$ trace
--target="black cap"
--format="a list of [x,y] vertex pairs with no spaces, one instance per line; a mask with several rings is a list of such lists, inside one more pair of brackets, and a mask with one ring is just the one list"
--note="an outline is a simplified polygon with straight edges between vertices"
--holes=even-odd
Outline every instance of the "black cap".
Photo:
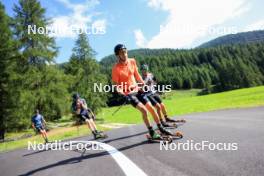
[[121,49],[126,49],[126,46],[122,44],[117,44],[114,48],[115,55],[119,55],[118,54]]
[[80,97],[81,96],[77,93],[74,93],[72,96],[73,99],[76,99]]

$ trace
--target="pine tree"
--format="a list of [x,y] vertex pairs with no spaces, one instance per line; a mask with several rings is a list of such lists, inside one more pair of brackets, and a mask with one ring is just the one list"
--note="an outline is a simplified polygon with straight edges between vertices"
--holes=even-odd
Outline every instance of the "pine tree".
[[19,0],[19,4],[14,6],[15,17],[14,20],[14,31],[16,38],[19,42],[20,49],[22,52],[22,56],[20,62],[24,63],[26,69],[28,65],[33,65],[39,67],[44,66],[48,63],[50,64],[54,62],[54,58],[57,54],[58,51],[55,45],[54,38],[50,37],[46,33],[42,34],[37,32],[35,33],[30,29],[36,27],[36,29],[41,28],[45,28],[51,23],[45,16],[45,9],[41,7],[40,1],[34,0]]
[[94,88],[94,84],[102,84],[102,86],[106,85],[107,81],[106,76],[101,73],[100,65],[96,61],[94,58],[95,53],[89,44],[87,36],[83,33],[81,33],[76,41],[75,46],[72,51],[73,51],[72,55],[69,62],[65,67],[65,73],[73,76],[74,81],[70,88],[70,92],[75,93],[73,92],[78,92],[81,96],[87,100],[88,106],[92,108],[94,111],[98,111],[101,107],[106,105],[106,93],[102,92],[95,92]]
[[60,118],[64,112],[65,108],[71,105],[69,101],[65,101],[65,97],[68,97],[67,86],[68,79],[65,77],[64,73],[56,68],[54,58],[57,54],[58,51],[55,44],[55,40],[47,34],[35,33],[28,31],[29,26],[38,28],[41,27],[46,28],[49,23],[48,19],[45,16],[45,9],[41,7],[40,1],[34,0],[20,0],[18,4],[14,8],[15,15],[13,22],[14,34],[19,46],[20,56],[16,61],[17,66],[16,68],[17,76],[16,85],[19,95],[17,102],[18,109],[15,113],[18,123],[14,124],[17,129],[29,127],[30,117],[35,109],[39,109],[42,114],[49,120]]
[[3,5],[0,1],[0,25],[1,23],[0,32],[0,64],[0,97],[1,95],[0,104],[0,140],[4,139],[5,133],[7,129],[7,120],[10,116],[10,111],[12,111],[13,103],[11,98],[12,96],[10,84],[10,79],[12,72],[12,62],[15,51],[14,42],[12,38],[12,34],[10,28],[10,18],[5,14],[5,10]]

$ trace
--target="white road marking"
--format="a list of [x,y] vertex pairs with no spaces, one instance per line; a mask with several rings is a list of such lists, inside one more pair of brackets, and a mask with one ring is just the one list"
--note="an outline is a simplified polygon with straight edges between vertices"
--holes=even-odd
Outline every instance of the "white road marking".
[[[147,174],[142,170],[132,161],[122,153],[112,146],[108,144],[99,142],[97,141],[72,141],[70,142],[76,143],[94,144],[98,145],[110,154],[119,166],[127,176],[147,176]],[[65,142],[68,143],[70,143],[69,142]]]

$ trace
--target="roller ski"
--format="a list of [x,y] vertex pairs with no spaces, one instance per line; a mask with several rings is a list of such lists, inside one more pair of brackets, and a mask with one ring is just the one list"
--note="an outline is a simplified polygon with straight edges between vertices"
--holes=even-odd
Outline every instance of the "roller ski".
[[95,133],[94,136],[94,140],[103,139],[105,139],[109,137],[104,133],[100,131],[99,131]]
[[162,126],[166,128],[176,128],[179,126],[175,123],[168,123],[164,121],[161,121]]
[[148,142],[153,143],[157,142],[156,143],[162,142],[166,143],[166,142],[170,143],[172,142],[172,138],[169,136],[164,136],[157,133],[155,131],[152,135],[148,134],[150,133],[146,134],[146,136],[148,140]]
[[175,120],[171,118],[167,117],[165,117],[166,122],[171,123],[186,123],[186,120],[184,119]]
[[176,133],[175,131],[175,133],[168,130],[162,127],[159,127],[157,133],[163,136],[168,136],[172,138],[173,139],[178,139],[183,138],[183,134],[182,133],[177,131]]

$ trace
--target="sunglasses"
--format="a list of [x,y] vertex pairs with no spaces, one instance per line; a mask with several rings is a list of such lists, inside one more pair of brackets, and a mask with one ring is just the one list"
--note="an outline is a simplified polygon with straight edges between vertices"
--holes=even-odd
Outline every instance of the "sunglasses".
[[126,48],[122,48],[118,51],[121,52],[126,53],[127,51],[127,49]]

